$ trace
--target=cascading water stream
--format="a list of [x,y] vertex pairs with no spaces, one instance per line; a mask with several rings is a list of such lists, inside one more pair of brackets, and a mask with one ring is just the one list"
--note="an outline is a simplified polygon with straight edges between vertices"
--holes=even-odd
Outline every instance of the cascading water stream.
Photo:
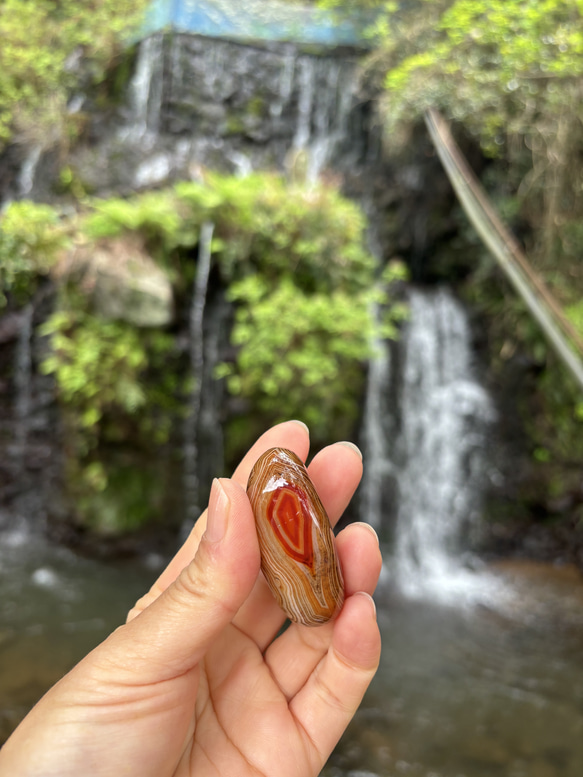
[[131,120],[129,126],[124,128],[123,135],[124,140],[131,142],[142,141],[149,137],[152,144],[159,128],[162,93],[162,85],[160,77],[163,39],[161,35],[153,35],[142,42],[139,47],[138,58],[135,71],[129,87],[129,97],[131,113]]
[[464,309],[448,291],[442,289],[432,294],[413,291],[409,298],[411,317],[403,336],[404,361],[402,375],[400,457],[399,486],[400,496],[395,547],[396,573],[400,588],[407,593],[415,594],[433,590],[445,593],[466,590],[469,581],[460,564],[462,538],[479,516],[486,428],[493,417],[492,405],[486,392],[473,375],[469,325]]
[[16,473],[20,480],[24,480],[26,471],[25,464],[31,409],[32,361],[32,333],[34,310],[34,306],[30,303],[22,309],[20,328],[17,342],[14,372],[14,388],[15,392],[14,415],[15,422],[14,433]]
[[[197,41],[180,34],[166,35],[156,34],[140,42],[135,70],[129,86],[129,109],[116,139],[127,147],[127,164],[133,167],[132,184],[138,188],[159,184],[176,175],[229,161],[238,175],[245,175],[257,168],[286,166],[288,153],[301,152],[301,178],[313,184],[326,168],[355,151],[350,136],[353,129],[362,130],[358,121],[351,122],[352,111],[360,111],[356,97],[356,69],[353,61],[335,56],[319,56],[299,52],[296,46],[288,44],[279,52],[262,52],[225,41]],[[258,65],[266,73],[259,97],[254,91]]]
[[[363,453],[366,464],[363,474],[361,508],[362,520],[367,521],[380,535],[382,526],[383,508],[383,485],[387,477],[392,476],[394,467],[390,456],[388,440],[382,425],[383,413],[383,394],[389,382],[390,374],[390,351],[388,345],[378,338],[373,344],[373,354],[369,362],[363,426],[364,448]],[[372,315],[379,315],[376,309]]]
[[[365,417],[365,450],[371,463],[363,496],[364,517],[378,528],[382,528],[383,499],[388,480],[393,481],[398,503],[393,559],[390,564],[393,579],[403,593],[414,597],[425,596],[446,600],[450,597],[480,598],[484,594],[485,578],[463,567],[463,544],[480,514],[488,426],[495,416],[487,393],[474,377],[469,326],[464,309],[448,290],[435,291],[412,290],[409,295],[410,317],[397,346],[399,375],[390,375],[389,355],[382,353],[370,366]],[[393,380],[395,384],[395,404],[392,421],[383,418],[386,395]]]
[[[380,337],[382,311],[375,300],[371,305],[370,315],[373,322],[375,334],[371,346],[371,355],[369,359],[362,430],[362,444],[365,463],[360,491],[361,496],[360,503],[361,520],[370,524],[382,536],[382,518],[387,507],[386,500],[386,484],[392,480],[394,467],[389,442],[393,435],[387,424],[391,425],[393,420],[390,412],[391,352],[390,344]],[[374,210],[370,197],[365,197],[360,204],[368,216],[369,226],[367,236],[368,248],[376,260],[378,271],[381,266],[382,249],[380,244]]]
[[298,58],[298,117],[293,144],[293,148],[307,151],[306,180],[313,184],[329,164],[337,148],[347,136],[348,128],[348,117],[352,103],[354,82],[353,73],[349,73],[346,63],[332,59],[319,60],[315,58],[306,56]]
[[34,188],[36,174],[38,166],[43,150],[42,145],[38,144],[33,146],[23,162],[18,178],[18,193],[19,197],[24,198],[29,197]]
[[204,222],[201,229],[198,260],[193,292],[189,329],[190,341],[190,361],[193,384],[189,404],[189,410],[185,425],[184,460],[184,476],[187,520],[195,521],[201,513],[200,503],[198,461],[199,456],[198,441],[198,429],[203,387],[204,357],[204,316],[208,287],[211,257],[211,245],[214,226],[211,222]]

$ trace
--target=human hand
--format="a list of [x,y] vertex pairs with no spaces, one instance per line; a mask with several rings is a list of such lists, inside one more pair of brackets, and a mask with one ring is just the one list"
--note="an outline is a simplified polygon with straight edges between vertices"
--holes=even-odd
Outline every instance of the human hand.
[[[278,637],[285,618],[262,577],[254,520],[245,489],[251,468],[261,453],[274,446],[290,448],[304,461],[310,444],[304,424],[288,421],[267,431],[247,453],[231,479],[214,481],[208,506],[187,540],[150,590],[129,613],[128,621],[87,656],[40,700],[0,751],[0,777],[153,777],[222,775],[228,777],[285,777],[317,775],[357,708],[379,662],[380,641],[372,595],[380,572],[381,558],[375,533],[365,524],[351,524],[336,537],[345,582],[347,601],[335,621],[313,628],[292,624]],[[351,446],[338,443],[318,452],[308,470],[333,525],[339,519],[361,478],[361,458]]]

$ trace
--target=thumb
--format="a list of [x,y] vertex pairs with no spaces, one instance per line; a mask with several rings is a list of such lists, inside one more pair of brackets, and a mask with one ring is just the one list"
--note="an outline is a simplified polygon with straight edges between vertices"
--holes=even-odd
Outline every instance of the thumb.
[[135,618],[120,628],[103,644],[102,648],[121,648],[123,664],[131,674],[134,681],[138,675],[141,683],[158,682],[180,675],[196,665],[219,634],[230,622],[251,591],[260,569],[260,558],[253,514],[245,490],[234,481],[227,479],[215,479],[211,489],[206,528],[194,558],[171,585],[148,607]]

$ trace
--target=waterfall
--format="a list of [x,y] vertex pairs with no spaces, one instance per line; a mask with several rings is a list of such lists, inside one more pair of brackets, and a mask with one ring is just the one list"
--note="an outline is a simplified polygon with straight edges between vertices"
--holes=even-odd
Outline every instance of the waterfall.
[[[369,523],[383,539],[383,514],[390,512],[391,494],[394,478],[394,469],[389,441],[394,438],[394,416],[391,412],[391,360],[392,356],[390,344],[379,336],[382,312],[376,300],[371,305],[370,317],[374,323],[374,337],[368,367],[361,443],[365,464],[360,490],[360,506],[361,520]],[[379,226],[372,199],[369,194],[361,199],[361,206],[368,217],[367,243],[369,251],[375,257],[378,273],[380,275],[382,247],[379,237]]]
[[24,481],[26,469],[26,453],[30,422],[31,404],[32,360],[32,347],[31,342],[34,311],[34,306],[30,302],[22,311],[15,358],[14,377],[15,401],[14,411],[15,427],[14,435],[15,451],[14,461],[15,461],[17,477]]
[[283,64],[279,79],[279,87],[277,97],[271,104],[270,109],[271,116],[280,117],[292,94],[296,61],[296,51],[292,48],[286,50],[283,60]]
[[[346,139],[348,132],[348,119],[354,95],[354,74],[348,64],[340,60],[330,59],[319,60],[313,57],[304,56],[298,59],[298,118],[292,148],[307,150],[307,162],[306,177],[309,182],[314,183],[330,162],[341,143]],[[285,67],[282,76],[284,80],[287,72]]]
[[129,127],[125,127],[122,132],[123,139],[130,142],[134,142],[149,137],[153,141],[159,129],[162,100],[162,71],[163,37],[159,35],[154,35],[143,40],[139,46],[137,62],[135,72],[129,86],[129,96],[131,111],[131,119]]
[[211,256],[211,246],[214,224],[205,221],[201,229],[198,260],[194,285],[190,317],[190,360],[193,383],[190,399],[188,416],[185,425],[184,464],[186,508],[187,520],[192,521],[197,519],[201,512],[200,505],[198,462],[199,455],[198,438],[198,429],[203,386],[204,358],[205,353],[203,332],[204,316],[207,295]]
[[18,178],[18,194],[20,198],[25,198],[29,196],[33,190],[35,182],[36,173],[43,149],[41,144],[37,144],[31,148],[22,165]]
[[[382,519],[386,505],[383,497],[387,480],[393,473],[394,469],[390,454],[389,438],[382,422],[388,417],[385,406],[385,394],[390,378],[390,350],[388,344],[378,339],[373,344],[373,354],[370,360],[368,370],[363,427],[363,453],[366,464],[363,474],[361,508],[362,520],[368,522],[380,535],[382,527]],[[373,313],[378,316],[378,310]]]
[[313,58],[305,56],[298,61],[299,76],[298,122],[294,139],[294,146],[298,148],[305,148],[309,143],[311,136],[311,124],[316,78],[316,64]]
[[[129,84],[127,104],[119,110],[114,133],[106,133],[98,144],[100,175],[96,187],[107,192],[129,186],[139,189],[166,184],[176,179],[197,178],[203,169],[213,169],[244,176],[257,169],[288,170],[292,161],[295,179],[313,184],[328,168],[352,176],[374,163],[370,155],[378,153],[375,133],[369,123],[370,103],[358,94],[357,55],[345,56],[330,53],[310,54],[289,43],[271,47],[245,46],[228,41],[167,32],[152,35],[138,44],[134,71]],[[80,158],[79,167],[93,165],[95,149],[78,148],[74,154]]]
[[[463,306],[446,289],[435,291],[412,290],[409,295],[410,317],[396,348],[397,371],[391,376],[389,357],[382,353],[370,366],[365,417],[365,450],[371,463],[363,499],[364,517],[379,528],[386,509],[382,491],[394,482],[397,505],[393,559],[390,563],[392,578],[402,592],[414,597],[427,595],[444,599],[481,596],[485,579],[463,566],[464,543],[480,515],[488,427],[495,417],[489,396],[474,375],[469,323]],[[394,385],[393,417],[386,420],[386,397],[391,381]]]
[[396,578],[402,590],[411,595],[432,591],[445,595],[465,591],[472,586],[472,575],[461,567],[462,538],[479,516],[486,428],[494,416],[489,396],[473,375],[469,325],[464,309],[447,290],[442,289],[433,293],[412,292],[410,296],[410,322],[404,333],[400,412],[401,416],[399,489],[400,495],[395,544]]

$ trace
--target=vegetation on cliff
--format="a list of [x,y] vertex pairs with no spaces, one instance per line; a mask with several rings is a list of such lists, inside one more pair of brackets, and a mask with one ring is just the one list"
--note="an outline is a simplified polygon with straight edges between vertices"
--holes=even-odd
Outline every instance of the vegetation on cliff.
[[[405,3],[359,0],[351,5],[378,8],[377,22],[368,30],[377,47],[367,63],[366,78],[380,90],[387,146],[397,159],[428,107],[439,108],[450,121],[466,150],[481,151],[480,173],[483,183],[522,244],[534,268],[548,284],[570,322],[583,334],[583,273],[580,257],[583,246],[581,185],[583,172],[583,4],[567,0],[436,0]],[[512,360],[530,361],[531,373],[518,404],[529,437],[536,475],[528,480],[531,498],[549,503],[578,498],[583,447],[583,401],[578,390],[548,348],[541,333],[468,226],[460,210],[457,217],[459,230],[453,250],[474,257],[467,265],[466,295],[488,320],[488,346],[495,378],[503,381]],[[346,4],[329,0],[323,4],[342,7]]]
[[95,0],[91,3],[75,0],[61,0],[57,3],[47,0],[0,0],[0,137],[0,151],[10,140],[25,144],[39,144],[45,148],[65,144],[80,128],[82,117],[71,114],[67,106],[73,93],[84,83],[95,83],[103,77],[105,70],[120,52],[122,41],[137,25],[147,4],[145,0]]
[[[262,425],[294,416],[309,422],[315,441],[326,442],[329,433],[349,435],[358,416],[364,373],[376,326],[370,311],[374,302],[384,307],[383,335],[394,336],[396,321],[404,314],[400,304],[389,304],[387,291],[391,281],[403,277],[402,267],[392,266],[377,280],[374,261],[364,246],[365,217],[356,205],[342,197],[331,183],[309,187],[289,183],[275,174],[263,173],[241,179],[209,174],[202,180],[129,197],[89,201],[73,216],[60,218],[52,207],[25,202],[11,204],[0,222],[0,250],[10,255],[14,272],[0,276],[1,290],[9,301],[31,295],[41,273],[49,273],[58,290],[55,311],[39,330],[51,344],[41,370],[54,376],[66,431],[68,484],[82,521],[102,532],[131,528],[146,521],[157,508],[160,477],[154,477],[142,463],[133,468],[111,450],[127,448],[150,453],[172,439],[178,452],[180,445],[179,427],[186,414],[190,375],[187,349],[181,343],[192,291],[201,226],[206,220],[215,223],[212,251],[212,295],[222,289],[235,308],[230,336],[233,356],[217,365],[216,381],[226,379],[229,393],[243,403],[244,413],[233,415],[233,446],[249,444],[259,417]],[[125,310],[122,320],[105,314],[97,303],[96,289],[106,256],[117,265],[124,245],[131,259],[141,249],[163,269],[172,285],[176,318],[164,327],[136,327]]]
[[[363,215],[327,184],[309,190],[266,174],[239,180],[207,175],[204,180],[127,198],[84,202],[81,215],[63,218],[52,207],[24,202],[14,204],[2,215],[0,237],[0,301],[5,306],[24,304],[47,276],[61,276],[58,310],[43,330],[56,348],[44,366],[56,379],[74,442],[95,489],[114,479],[97,465],[95,450],[128,426],[148,445],[168,439],[188,393],[184,352],[177,348],[171,325],[156,336],[126,321],[102,321],[72,275],[62,274],[66,245],[107,247],[130,236],[169,274],[178,311],[184,311],[192,288],[200,226],[204,220],[214,221],[213,272],[235,307],[231,339],[235,357],[219,365],[218,375],[249,410],[273,420],[294,413],[309,420],[323,440],[326,429],[354,422],[371,335],[370,305],[379,295],[372,261],[362,243]],[[404,4],[380,0],[353,0],[352,7],[378,8],[379,14],[369,33],[377,46],[366,64],[364,77],[379,93],[388,147],[396,159],[428,107],[439,107],[451,121],[464,147],[472,152],[484,184],[572,323],[583,332],[582,209],[583,107],[583,7],[580,0],[425,0]],[[82,128],[84,118],[71,111],[70,98],[81,88],[101,80],[145,4],[140,0],[99,0],[95,3],[0,0],[0,149],[10,142],[64,147]],[[523,381],[516,406],[528,435],[534,475],[525,484],[538,501],[558,502],[580,490],[580,463],[583,459],[583,401],[545,346],[541,334],[459,213],[454,241],[443,252],[466,254],[464,292],[488,322],[487,335],[493,380],[503,382],[519,362]],[[73,202],[86,196],[67,164],[65,150],[60,185]],[[75,389],[81,373],[91,376],[83,390]],[[165,373],[168,384],[157,384],[159,372]],[[336,0],[323,0],[326,6],[347,5]],[[248,429],[232,436],[242,441]],[[288,398],[284,412],[279,396]]]

